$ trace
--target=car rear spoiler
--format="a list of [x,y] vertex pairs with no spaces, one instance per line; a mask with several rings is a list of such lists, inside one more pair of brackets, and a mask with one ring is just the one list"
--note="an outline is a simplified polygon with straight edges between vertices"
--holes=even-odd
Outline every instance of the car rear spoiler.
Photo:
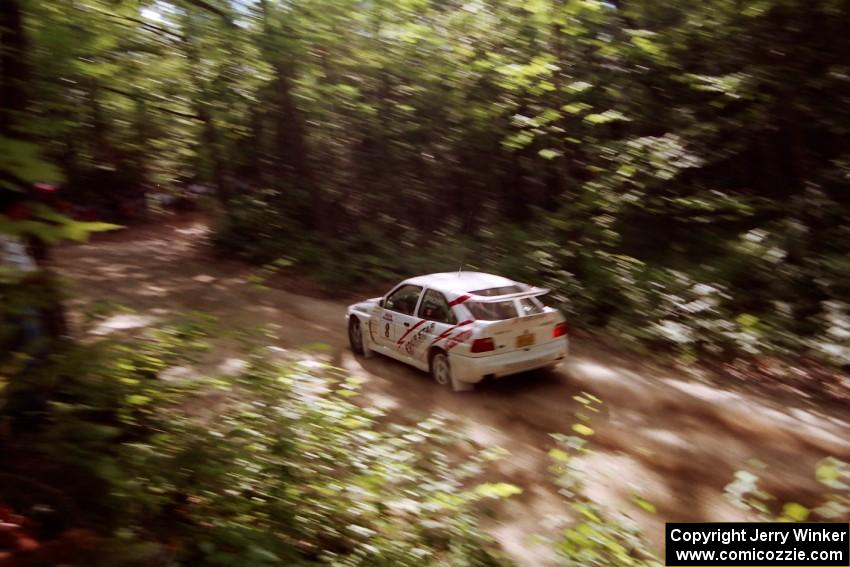
[[533,287],[525,291],[501,295],[495,296],[483,296],[471,294],[469,296],[469,301],[484,302],[498,302],[531,297],[535,297],[547,294],[551,290],[537,287]]

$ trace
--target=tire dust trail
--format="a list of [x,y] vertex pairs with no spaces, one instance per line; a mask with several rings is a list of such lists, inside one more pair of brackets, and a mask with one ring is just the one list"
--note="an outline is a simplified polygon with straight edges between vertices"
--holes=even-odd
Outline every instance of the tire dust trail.
[[[479,386],[473,393],[456,394],[440,388],[428,376],[391,359],[354,357],[348,349],[344,319],[346,301],[319,299],[280,289],[260,290],[248,280],[254,268],[212,256],[206,240],[208,229],[203,220],[191,219],[163,225],[132,228],[85,244],[63,246],[55,251],[55,265],[72,289],[71,311],[75,318],[98,302],[111,302],[132,307],[132,312],[115,314],[93,330],[101,334],[131,330],[191,309],[214,314],[229,327],[273,325],[281,348],[296,348],[319,341],[332,346],[334,363],[366,378],[363,402],[383,406],[394,420],[414,420],[427,413],[438,412],[458,417],[469,435],[480,442],[506,447],[512,455],[496,464],[492,477],[522,486],[524,493],[498,505],[487,527],[522,565],[545,565],[551,557],[547,548],[529,543],[529,534],[546,533],[546,516],[570,511],[547,471],[553,432],[569,433],[580,405],[572,398],[586,390],[605,402],[591,424],[593,453],[581,463],[588,472],[588,492],[596,501],[623,511],[637,521],[660,554],[665,521],[746,521],[747,513],[732,506],[723,496],[723,487],[754,458],[764,464],[762,487],[781,502],[791,500],[815,506],[824,490],[813,478],[817,462],[828,455],[850,460],[850,407],[824,404],[820,407],[805,399],[771,391],[749,391],[704,372],[687,375],[655,367],[595,343],[574,337],[570,359],[556,372],[524,374]],[[652,515],[634,504],[636,494],[655,504],[658,513]]]

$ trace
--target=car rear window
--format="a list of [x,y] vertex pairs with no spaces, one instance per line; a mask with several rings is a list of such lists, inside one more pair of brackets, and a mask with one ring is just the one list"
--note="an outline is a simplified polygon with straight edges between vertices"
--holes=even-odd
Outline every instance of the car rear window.
[[[470,301],[465,303],[473,317],[477,320],[496,321],[508,319],[516,317],[517,313],[514,301],[510,300],[508,301],[486,302],[480,302]],[[497,296],[503,294],[493,294]]]
[[473,295],[490,297],[515,293],[523,291],[521,287],[517,285],[512,285],[508,286],[504,286],[473,291],[468,292]]
[[520,312],[522,316],[544,313],[544,306],[536,297],[529,297],[519,299],[520,307]]

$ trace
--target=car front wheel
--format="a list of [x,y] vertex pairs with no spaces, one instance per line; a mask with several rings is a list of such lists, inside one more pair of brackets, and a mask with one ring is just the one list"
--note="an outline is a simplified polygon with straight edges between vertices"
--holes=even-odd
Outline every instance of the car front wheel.
[[355,354],[361,355],[365,354],[364,350],[363,335],[363,330],[359,320],[357,317],[352,316],[349,320],[349,338],[351,349]]

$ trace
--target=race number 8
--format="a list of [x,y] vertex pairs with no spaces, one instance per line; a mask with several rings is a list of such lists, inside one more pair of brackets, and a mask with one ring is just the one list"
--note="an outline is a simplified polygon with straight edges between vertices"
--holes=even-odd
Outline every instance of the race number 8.
[[389,323],[386,323],[385,326],[385,337],[388,338],[389,338],[390,334],[390,327]]

